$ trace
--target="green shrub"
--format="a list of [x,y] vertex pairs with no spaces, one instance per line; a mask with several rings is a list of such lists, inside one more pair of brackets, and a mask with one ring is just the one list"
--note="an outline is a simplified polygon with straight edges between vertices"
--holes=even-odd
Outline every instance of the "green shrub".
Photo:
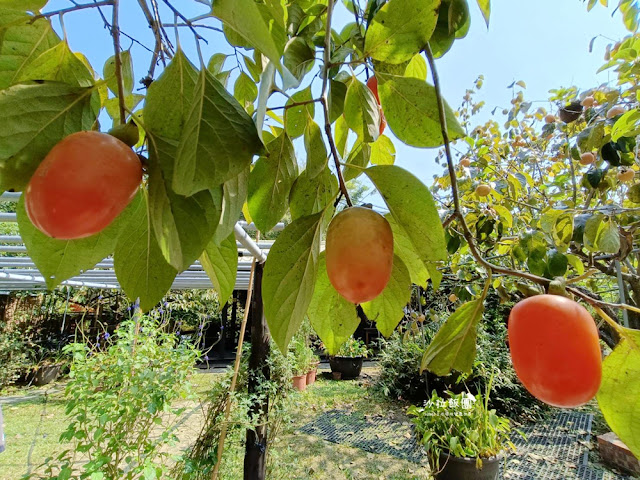
[[0,321],[0,390],[13,383],[29,365],[27,346],[23,336],[17,331],[8,329],[6,323]]
[[355,339],[354,337],[350,337],[345,343],[341,345],[341,346],[335,356],[346,357],[368,357],[369,353],[369,350],[363,341],[359,339]]
[[[180,341],[174,334],[168,333],[154,320],[148,317],[136,316],[132,319],[123,323],[110,339],[107,333],[103,337],[110,345],[101,351],[99,344],[92,347],[78,343],[71,344],[64,349],[73,355],[69,382],[66,388],[66,413],[72,421],[59,440],[73,443],[73,448],[64,452],[56,459],[48,459],[45,469],[46,478],[61,479],[78,478],[107,479],[162,478],[166,471],[167,457],[165,446],[176,440],[172,430],[183,410],[175,407],[175,402],[189,394],[188,378],[199,352],[191,345]],[[89,460],[79,468],[74,463],[77,453]]]

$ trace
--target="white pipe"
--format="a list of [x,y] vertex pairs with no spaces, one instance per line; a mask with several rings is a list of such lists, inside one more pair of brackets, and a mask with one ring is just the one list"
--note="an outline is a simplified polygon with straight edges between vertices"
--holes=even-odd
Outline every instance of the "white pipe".
[[266,256],[261,250],[254,240],[250,238],[246,231],[242,227],[239,223],[236,223],[234,227],[234,233],[237,241],[241,243],[256,259],[262,263],[266,260]]

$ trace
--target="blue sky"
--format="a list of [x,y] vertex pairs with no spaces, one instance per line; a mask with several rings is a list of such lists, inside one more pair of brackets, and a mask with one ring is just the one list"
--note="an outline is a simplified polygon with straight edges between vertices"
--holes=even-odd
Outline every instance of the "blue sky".
[[[612,8],[606,9],[598,5],[589,13],[582,0],[493,0],[491,26],[487,29],[474,0],[470,0],[472,16],[471,28],[468,36],[454,44],[453,48],[438,64],[445,97],[452,107],[458,106],[466,89],[471,87],[479,74],[485,75],[485,85],[477,99],[485,100],[487,107],[479,119],[485,120],[494,106],[509,106],[511,91],[506,87],[515,80],[524,80],[527,86],[526,95],[527,100],[540,101],[539,105],[552,108],[546,101],[550,88],[574,85],[584,89],[609,81],[608,72],[596,76],[596,71],[602,64],[606,43],[617,40],[626,34],[619,15],[611,16]],[[65,15],[65,24],[71,49],[86,54],[96,70],[101,71],[103,63],[113,52],[111,39],[97,13],[92,9]],[[435,151],[411,148],[394,139],[397,150],[397,164],[411,171],[430,186],[433,175],[442,171],[433,161]],[[121,29],[152,48],[153,39],[135,0],[122,0]],[[150,54],[135,43],[132,48],[136,81],[145,76],[149,65]],[[205,35],[213,40],[203,48],[205,62],[215,52],[230,53],[216,32],[204,31]],[[173,4],[180,7],[188,17],[206,12],[206,7],[191,0],[173,0]],[[181,29],[181,45],[195,63],[197,58],[192,37],[187,29]],[[352,20],[345,8],[339,4],[335,20],[337,28]],[[53,10],[70,6],[68,0],[51,0],[45,10]],[[597,35],[593,53],[588,53],[589,43]],[[132,43],[123,37],[123,47],[128,48]],[[60,31],[58,19],[53,19],[54,26]],[[110,16],[111,8],[105,8],[104,13]]]

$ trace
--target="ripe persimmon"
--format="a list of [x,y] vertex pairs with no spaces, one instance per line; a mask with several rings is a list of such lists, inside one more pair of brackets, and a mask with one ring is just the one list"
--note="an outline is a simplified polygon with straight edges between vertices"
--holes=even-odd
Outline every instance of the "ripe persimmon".
[[326,241],[326,266],[329,279],[336,290],[348,301],[357,304],[372,300],[382,292],[390,279],[393,265],[393,235],[389,224],[385,218],[371,209],[362,207],[352,207],[344,210],[333,218],[328,229]]
[[622,182],[628,182],[634,179],[635,175],[635,171],[631,169],[622,169],[618,172],[617,176],[618,180]]
[[379,107],[380,117],[380,128],[379,132],[381,136],[382,135],[387,126],[387,122],[382,109],[379,96],[378,89],[378,79],[374,76],[370,76],[366,83],[368,88],[371,90],[375,97]]
[[92,131],[84,131],[69,135],[53,147],[34,173],[25,191],[25,207],[31,222],[41,231],[50,237],[68,240],[86,237],[100,232],[122,212],[135,195],[142,179],[142,165],[137,155],[123,142],[108,134]]
[[555,123],[556,121],[556,116],[552,114],[547,114],[544,119],[545,123],[548,124]]
[[516,304],[510,313],[508,325],[508,336],[512,360],[517,376],[531,394],[543,402],[556,407],[573,408],[589,402],[596,394],[600,386],[602,370],[601,353],[597,328],[592,317],[584,307],[574,301],[562,296],[545,294],[530,297]]
[[460,160],[460,165],[462,165],[464,167],[469,167],[471,164],[471,160],[467,157],[465,157]]
[[581,154],[580,158],[579,162],[580,161],[581,165],[589,165],[595,162],[595,157],[593,153],[589,152],[586,152]]
[[489,185],[485,184],[481,184],[476,187],[475,192],[479,197],[483,197],[487,196],[491,192],[491,188]]

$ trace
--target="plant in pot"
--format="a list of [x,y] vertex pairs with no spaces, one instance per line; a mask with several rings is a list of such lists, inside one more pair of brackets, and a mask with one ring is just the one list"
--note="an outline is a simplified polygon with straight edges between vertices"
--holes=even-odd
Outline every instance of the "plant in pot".
[[308,347],[307,356],[307,371],[306,384],[309,385],[315,383],[316,379],[318,366],[320,362],[319,358],[314,352],[312,348]]
[[338,377],[342,379],[353,379],[359,377],[362,369],[363,361],[369,354],[369,350],[362,340],[357,339],[350,337],[340,348],[335,356],[329,357],[330,365],[334,378]]
[[426,449],[432,471],[437,480],[493,480],[497,478],[500,464],[506,450],[515,448],[509,436],[511,430],[509,420],[498,416],[494,410],[488,410],[488,394],[474,396],[468,393],[452,394],[447,398],[439,397],[434,391],[430,400],[422,407],[410,406],[407,413],[411,416],[421,443]]
[[292,374],[292,380],[294,388],[300,391],[306,390],[306,381],[309,362],[309,356],[308,351],[310,350],[306,343],[306,339],[301,336],[297,336],[292,339],[289,347],[288,360],[291,366]]

